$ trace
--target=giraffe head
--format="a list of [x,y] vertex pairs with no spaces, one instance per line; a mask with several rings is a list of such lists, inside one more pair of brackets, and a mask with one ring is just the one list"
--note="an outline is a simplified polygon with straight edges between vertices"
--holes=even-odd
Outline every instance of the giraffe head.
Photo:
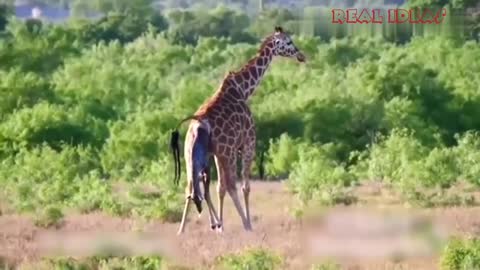
[[283,28],[279,26],[275,27],[275,32],[272,36],[273,51],[274,55],[286,57],[295,58],[300,62],[305,62],[305,55],[296,47],[291,38],[286,32],[284,32]]

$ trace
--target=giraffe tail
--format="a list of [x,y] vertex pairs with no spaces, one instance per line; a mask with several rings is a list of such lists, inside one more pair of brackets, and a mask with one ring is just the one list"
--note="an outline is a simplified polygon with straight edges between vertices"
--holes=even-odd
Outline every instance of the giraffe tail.
[[175,167],[175,171],[174,184],[178,186],[179,181],[181,173],[181,166],[180,157],[179,152],[180,154],[179,139],[179,134],[178,130],[176,130],[171,133],[171,140],[170,145],[172,152],[174,160]]
[[174,160],[175,170],[174,184],[178,186],[181,174],[180,149],[179,142],[179,134],[178,130],[181,124],[183,124],[185,121],[194,119],[199,121],[202,122],[202,121],[199,117],[195,115],[192,115],[185,118],[179,122],[175,130],[171,133],[170,148],[171,148]]

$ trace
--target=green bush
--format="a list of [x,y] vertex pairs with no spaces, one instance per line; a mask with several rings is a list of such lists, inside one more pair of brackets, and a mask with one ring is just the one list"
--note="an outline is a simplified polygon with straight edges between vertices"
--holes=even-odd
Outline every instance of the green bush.
[[216,259],[216,264],[222,269],[238,270],[243,269],[247,269],[270,270],[277,269],[282,266],[283,260],[280,256],[272,253],[265,250],[259,249],[250,249],[242,252],[238,254],[233,254],[221,256]]
[[288,180],[288,183],[292,191],[297,194],[303,203],[307,203],[312,200],[325,204],[334,204],[343,201],[349,204],[351,199],[348,195],[343,193],[345,188],[353,184],[355,180],[353,176],[345,167],[334,160],[327,144],[321,147],[308,147],[303,148],[299,155],[299,160],[293,164],[293,168]]
[[440,266],[442,270],[452,270],[475,269],[480,269],[480,240],[475,238],[473,239],[464,240],[458,239],[453,239],[449,241],[442,254],[441,259]]
[[82,108],[71,108],[61,105],[52,104],[47,102],[40,102],[29,108],[21,108],[13,114],[10,114],[4,121],[0,123],[0,134],[1,142],[6,143],[8,142],[21,147],[35,147],[43,144],[47,144],[53,148],[60,149],[65,145],[70,145],[75,146],[79,145],[88,146],[97,146],[102,144],[106,137],[107,128],[104,122],[82,110]]
[[291,139],[288,135],[284,133],[280,137],[280,138],[273,143],[273,139],[270,143],[270,147],[267,154],[268,155],[268,159],[265,165],[267,174],[271,176],[277,176],[284,177],[288,175],[293,167],[294,163],[298,160],[300,151],[302,146],[298,140]]
[[37,226],[44,227],[48,227],[52,226],[59,225],[59,224],[64,216],[61,210],[55,207],[49,206],[51,207],[46,207],[43,211],[43,212],[38,215],[35,220],[35,225]]

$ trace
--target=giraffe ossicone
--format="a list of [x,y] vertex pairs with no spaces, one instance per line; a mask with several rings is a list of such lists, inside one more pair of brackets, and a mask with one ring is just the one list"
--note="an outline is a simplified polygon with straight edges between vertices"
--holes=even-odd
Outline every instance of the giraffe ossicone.
[[[276,26],[273,33],[266,37],[259,49],[256,56],[248,61],[240,70],[227,72],[221,85],[211,97],[201,105],[195,114],[181,121],[172,135],[171,140],[171,146],[175,164],[175,183],[178,184],[181,172],[178,126],[185,121],[190,120],[189,126],[185,140],[184,151],[187,174],[186,197],[181,223],[178,231],[178,235],[184,232],[190,201],[194,202],[200,215],[202,199],[206,201],[209,213],[211,229],[223,230],[223,210],[225,194],[229,194],[242,221],[244,229],[248,231],[252,229],[250,215],[249,197],[250,191],[250,184],[249,180],[252,163],[255,157],[256,135],[253,117],[247,102],[260,82],[273,59],[276,56],[293,58],[300,62],[305,62],[305,56],[296,46],[289,35],[280,26]],[[218,214],[211,200],[209,187],[210,179],[210,157],[214,157],[218,178],[217,188],[218,208]],[[245,209],[241,205],[236,186],[237,176],[237,152],[241,152],[242,169],[241,173],[242,187]],[[203,183],[204,192],[202,197],[199,183]]]

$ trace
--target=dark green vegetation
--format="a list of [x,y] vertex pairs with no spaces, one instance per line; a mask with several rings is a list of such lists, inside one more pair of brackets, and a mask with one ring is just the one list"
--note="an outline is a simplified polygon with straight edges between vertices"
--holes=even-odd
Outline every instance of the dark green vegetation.
[[[37,225],[50,226],[61,222],[65,208],[85,212],[99,210],[118,215],[129,215],[176,221],[180,210],[182,189],[172,186],[173,166],[168,147],[168,136],[179,120],[192,113],[216,88],[227,71],[238,68],[256,52],[261,37],[272,30],[276,22],[291,21],[292,28],[298,18],[284,10],[266,11],[253,19],[240,12],[221,8],[210,11],[174,11],[161,15],[135,4],[135,9],[125,7],[99,21],[73,20],[63,25],[52,25],[33,20],[25,22],[9,21],[0,35],[0,183],[10,211],[37,212]],[[317,36],[295,35],[296,44],[309,56],[307,66],[301,66],[291,60],[277,59],[251,101],[257,124],[258,153],[266,151],[265,169],[269,178],[288,178],[293,191],[306,203],[312,200],[326,204],[356,201],[343,190],[363,180],[382,180],[400,192],[408,200],[428,206],[451,204],[473,204],[473,199],[463,195],[445,196],[447,190],[461,181],[470,189],[480,186],[480,119],[480,64],[480,46],[474,41],[465,39],[454,30],[447,35],[435,37],[415,37],[407,44],[392,43],[379,37],[357,35],[353,37],[328,41]],[[0,27],[4,21],[8,8],[0,11]],[[257,174],[260,163],[253,170]]]

